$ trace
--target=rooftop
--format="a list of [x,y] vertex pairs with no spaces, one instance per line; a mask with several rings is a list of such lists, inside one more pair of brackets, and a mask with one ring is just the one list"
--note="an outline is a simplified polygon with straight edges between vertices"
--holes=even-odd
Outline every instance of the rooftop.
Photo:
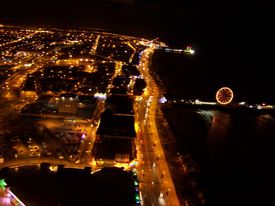
[[134,113],[133,104],[133,100],[132,96],[126,95],[112,95],[108,97],[107,96],[106,103],[106,108],[110,109],[114,114],[118,114],[133,115]]
[[100,124],[96,133],[98,135],[106,135],[122,137],[136,137],[136,134],[134,126],[135,121],[134,116],[115,115],[109,110],[105,110],[102,114]]

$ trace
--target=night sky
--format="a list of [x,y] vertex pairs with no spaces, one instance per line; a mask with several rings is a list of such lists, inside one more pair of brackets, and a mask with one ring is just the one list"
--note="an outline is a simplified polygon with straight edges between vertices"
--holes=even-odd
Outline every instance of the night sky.
[[274,87],[271,72],[275,65],[273,60],[275,43],[275,28],[274,24],[275,14],[274,10],[275,5],[272,1],[264,0],[258,0],[251,2],[246,1],[242,3],[236,0],[225,1],[173,0],[61,0],[39,0],[28,0],[24,1],[18,0],[9,0],[7,1],[1,1],[0,22],[5,23],[31,25],[46,25],[63,26],[80,28],[87,27],[105,30],[116,33],[120,33],[152,39],[159,37],[163,41],[172,47],[183,48],[188,44],[192,44],[200,55],[205,63],[204,69],[210,72],[207,78],[221,78],[221,73],[224,74],[223,78],[233,79],[237,76],[236,81],[248,81],[248,84],[254,84],[262,85],[263,88],[270,87]]
[[169,33],[171,38],[177,39],[187,33],[208,42],[217,42],[217,45],[222,45],[228,42],[231,46],[232,40],[236,40],[236,46],[248,45],[255,46],[259,48],[267,46],[273,38],[274,16],[274,5],[272,1],[264,0],[257,0],[250,3],[241,3],[237,0],[223,1],[177,0],[65,0],[27,0],[23,1],[19,0],[6,0],[1,2],[0,17],[0,21],[9,22],[31,24],[47,24],[77,26],[84,26],[99,27],[105,29],[130,31],[134,29],[133,33],[152,33],[152,36],[164,33]]

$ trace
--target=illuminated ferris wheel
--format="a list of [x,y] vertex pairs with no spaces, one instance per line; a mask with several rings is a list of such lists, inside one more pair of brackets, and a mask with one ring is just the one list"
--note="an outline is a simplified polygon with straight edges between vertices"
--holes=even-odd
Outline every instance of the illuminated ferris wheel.
[[234,97],[233,91],[228,87],[223,87],[219,89],[216,93],[216,98],[217,102],[223,105],[227,105],[228,104],[233,100],[233,95]]

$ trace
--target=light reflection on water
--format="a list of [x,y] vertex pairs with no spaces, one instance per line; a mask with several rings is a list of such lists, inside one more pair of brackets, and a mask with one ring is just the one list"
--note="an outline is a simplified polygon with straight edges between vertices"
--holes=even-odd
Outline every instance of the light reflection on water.
[[266,128],[273,125],[274,126],[275,126],[274,123],[274,117],[273,119],[272,115],[268,114],[265,114],[257,116],[256,125],[258,129],[261,129]]
[[227,113],[223,113],[218,111],[206,111],[202,110],[198,112],[204,120],[206,124],[207,126],[208,124],[208,133],[207,142],[209,155],[213,158],[218,157],[224,151],[227,146],[228,138],[230,138],[228,134],[230,133],[231,121],[231,115]]
[[[225,113],[217,111],[208,112],[201,111],[197,112],[208,125],[207,143],[208,159],[207,165],[209,174],[206,174],[208,185],[207,184],[210,199],[207,201],[212,201],[213,205],[229,205],[238,201],[238,205],[244,205],[244,203],[259,203],[264,200],[266,202],[270,201],[270,189],[274,187],[274,169],[272,165],[275,157],[275,121],[274,116],[267,114],[257,115],[255,114]],[[226,203],[222,202],[225,198],[231,200]],[[197,125],[198,130],[201,126]],[[253,200],[251,197],[255,197]]]

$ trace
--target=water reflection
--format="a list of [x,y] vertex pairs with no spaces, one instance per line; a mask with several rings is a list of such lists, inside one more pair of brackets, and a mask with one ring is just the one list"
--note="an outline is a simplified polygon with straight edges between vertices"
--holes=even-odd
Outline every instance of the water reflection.
[[268,114],[265,114],[257,116],[256,121],[256,125],[257,129],[261,129],[259,130],[265,129],[271,126],[275,126],[274,119],[272,116],[273,115]]
[[211,159],[213,158],[220,157],[220,156],[225,150],[227,146],[229,137],[231,121],[231,115],[227,113],[223,113],[218,111],[201,111],[201,113],[200,113],[206,122],[207,125],[209,125],[208,130],[208,136],[207,140],[208,146],[208,151]]

